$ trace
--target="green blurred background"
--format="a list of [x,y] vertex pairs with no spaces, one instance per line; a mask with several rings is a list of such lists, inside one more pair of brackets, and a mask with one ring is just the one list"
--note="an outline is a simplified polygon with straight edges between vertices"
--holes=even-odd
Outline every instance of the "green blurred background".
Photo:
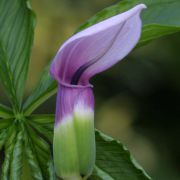
[[[134,51],[124,60],[109,70],[94,77],[91,82],[94,86],[94,90],[96,101],[96,127],[111,136],[118,139],[126,145],[137,160],[155,180],[180,180],[180,49],[180,34],[174,34],[174,35],[162,38]],[[37,24],[35,34],[35,39],[26,91],[26,96],[32,91],[39,79],[43,69],[53,57],[62,43],[71,35],[74,33],[78,26],[97,12],[106,7],[116,2],[112,0],[36,0],[32,0],[32,6],[36,13],[37,17]],[[55,105],[55,96],[38,109],[37,113],[54,113]]]

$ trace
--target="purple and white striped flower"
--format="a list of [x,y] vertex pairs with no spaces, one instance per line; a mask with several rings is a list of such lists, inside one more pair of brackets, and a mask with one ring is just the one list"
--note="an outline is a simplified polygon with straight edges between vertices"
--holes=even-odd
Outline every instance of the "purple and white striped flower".
[[94,126],[94,99],[92,87],[88,80],[95,75],[109,68],[124,58],[135,46],[140,38],[142,25],[140,17],[140,12],[146,7],[144,4],[140,4],[123,13],[107,19],[88,28],[74,35],[65,42],[61,47],[51,65],[51,75],[59,82],[58,90],[56,112],[56,118],[54,134],[54,159],[56,171],[59,177],[61,177],[66,180],[86,179],[92,172],[95,160],[95,149]]

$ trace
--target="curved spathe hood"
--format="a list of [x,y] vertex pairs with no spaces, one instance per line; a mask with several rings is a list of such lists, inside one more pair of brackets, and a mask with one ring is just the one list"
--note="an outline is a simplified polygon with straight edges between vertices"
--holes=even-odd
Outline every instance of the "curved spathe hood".
[[142,22],[141,24],[140,14],[142,10],[146,7],[144,4],[140,4],[129,10],[121,14],[112,17],[94,25],[74,35],[70,38],[62,45],[54,59],[54,60],[51,66],[51,73],[54,78],[58,81],[63,83],[77,85],[86,85],[89,83],[89,79],[96,74],[101,72],[109,68],[124,58],[135,46],[140,38],[141,30]]

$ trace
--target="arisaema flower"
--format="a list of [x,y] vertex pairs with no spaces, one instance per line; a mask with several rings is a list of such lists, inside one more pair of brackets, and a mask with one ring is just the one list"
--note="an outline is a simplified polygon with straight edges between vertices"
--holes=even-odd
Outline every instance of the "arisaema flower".
[[56,118],[54,132],[54,140],[53,145],[55,169],[58,176],[66,180],[75,180],[86,179],[92,172],[94,166],[95,160],[94,114],[94,104],[93,87],[89,82],[90,78],[99,73],[109,68],[124,58],[135,46],[140,38],[142,25],[140,17],[140,12],[146,7],[144,4],[140,4],[127,11],[105,20],[90,27],[74,35],[70,38],[61,46],[51,65],[50,71],[52,76],[58,81],[58,88],[56,112]]

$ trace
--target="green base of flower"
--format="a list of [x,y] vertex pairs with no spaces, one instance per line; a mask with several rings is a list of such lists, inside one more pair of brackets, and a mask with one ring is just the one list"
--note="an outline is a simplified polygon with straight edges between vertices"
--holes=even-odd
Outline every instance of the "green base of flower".
[[95,163],[95,139],[94,126],[94,122],[92,117],[89,117],[85,119],[83,117],[79,117],[76,115],[75,114],[74,120],[76,132],[76,136],[77,144],[78,149],[80,170],[81,174],[86,175],[87,175],[91,174]]
[[[65,180],[85,180],[92,172],[95,162],[95,146],[94,123],[93,116],[82,117],[75,115],[74,114],[74,119],[67,119],[62,122],[56,127],[55,126],[54,137],[54,141],[53,145],[54,153],[54,162],[57,175]],[[87,176],[83,178],[80,175]]]

